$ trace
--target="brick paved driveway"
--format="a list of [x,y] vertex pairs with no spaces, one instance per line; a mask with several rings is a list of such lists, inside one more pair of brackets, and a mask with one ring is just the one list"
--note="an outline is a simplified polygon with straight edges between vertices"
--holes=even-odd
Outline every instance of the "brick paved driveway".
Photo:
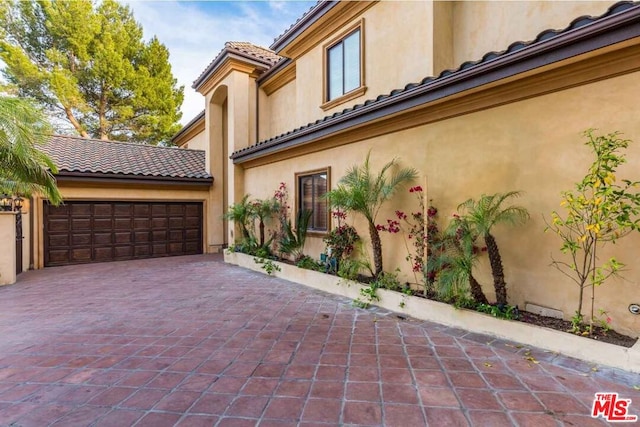
[[[393,313],[355,309],[344,299],[224,264],[219,256],[198,256],[54,268],[21,274],[18,284],[0,289],[0,425],[23,426],[150,426],[179,425],[210,426],[363,425],[430,426],[465,425],[511,426],[604,425],[588,416],[595,391],[615,391],[632,400],[635,414],[640,406],[640,393],[631,387],[637,377],[607,368],[593,372],[588,365],[491,339],[430,323],[400,319]],[[530,355],[541,363],[524,359]]]

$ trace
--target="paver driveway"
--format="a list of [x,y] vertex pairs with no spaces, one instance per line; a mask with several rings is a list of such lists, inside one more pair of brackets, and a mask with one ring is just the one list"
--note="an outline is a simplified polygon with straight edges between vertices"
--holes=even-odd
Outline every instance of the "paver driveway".
[[528,361],[526,350],[503,342],[430,323],[400,319],[394,313],[353,308],[347,300],[236,267],[225,265],[219,256],[198,256],[53,268],[23,274],[16,285],[0,289],[0,424],[17,426],[74,425],[124,426],[203,425],[265,426],[346,424],[414,426],[477,425],[584,426],[605,424],[589,417],[594,391],[615,391],[632,400],[635,414],[640,406],[640,393],[632,388],[633,376],[609,369],[593,372],[588,365],[534,350],[530,354],[541,363]]

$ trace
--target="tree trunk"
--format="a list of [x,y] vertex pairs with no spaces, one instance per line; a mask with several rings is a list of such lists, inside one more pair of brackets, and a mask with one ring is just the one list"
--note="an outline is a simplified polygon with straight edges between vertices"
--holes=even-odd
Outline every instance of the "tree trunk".
[[470,291],[476,303],[481,304],[489,304],[489,303],[479,283],[471,273],[469,279]]
[[381,275],[383,270],[382,255],[382,250],[381,241],[378,230],[376,228],[375,224],[369,222],[369,228],[371,241],[373,252],[374,267],[375,269],[374,273],[374,277],[377,278]]
[[503,269],[502,261],[495,238],[488,232],[484,237],[487,248],[493,278],[496,297],[496,301],[498,305],[507,305],[507,292]]
[[81,136],[85,138],[88,138],[88,134],[82,127],[73,114],[72,110],[68,107],[64,107],[64,110],[67,117],[70,122]]
[[259,231],[260,247],[262,247],[264,246],[265,236],[265,225],[263,220],[261,219],[260,218],[259,227]]

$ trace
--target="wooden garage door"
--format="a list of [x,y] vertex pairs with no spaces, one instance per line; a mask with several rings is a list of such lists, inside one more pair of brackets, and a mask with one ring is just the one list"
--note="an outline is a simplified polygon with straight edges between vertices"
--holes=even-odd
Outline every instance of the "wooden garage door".
[[153,203],[131,202],[85,202],[73,201],[57,207],[44,203],[44,248],[45,266],[50,266],[182,255],[202,253],[202,203]]

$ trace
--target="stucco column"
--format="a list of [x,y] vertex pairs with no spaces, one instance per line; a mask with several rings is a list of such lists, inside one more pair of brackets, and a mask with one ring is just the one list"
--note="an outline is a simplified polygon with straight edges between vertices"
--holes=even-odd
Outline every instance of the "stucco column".
[[6,285],[15,283],[16,279],[16,212],[0,212],[0,285]]

